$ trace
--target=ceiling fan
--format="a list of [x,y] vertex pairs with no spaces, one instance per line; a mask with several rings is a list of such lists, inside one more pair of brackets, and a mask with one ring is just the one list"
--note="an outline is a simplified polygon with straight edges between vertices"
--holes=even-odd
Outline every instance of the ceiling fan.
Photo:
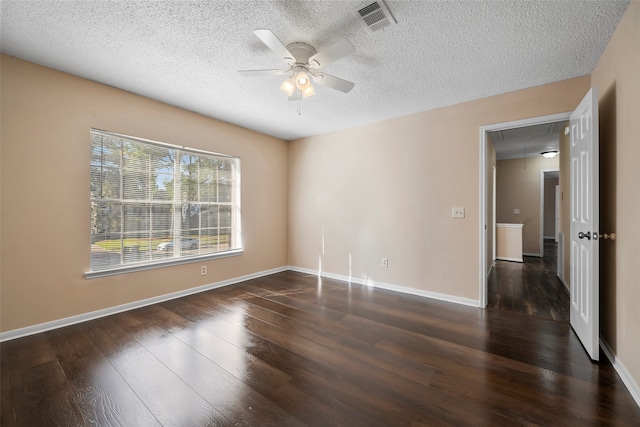
[[311,79],[316,83],[347,93],[354,87],[355,83],[321,72],[316,70],[351,54],[355,53],[355,47],[345,38],[339,40],[321,52],[317,52],[313,46],[300,42],[291,43],[285,46],[270,29],[257,29],[253,33],[281,59],[288,65],[287,69],[242,70],[238,72],[244,76],[288,75],[280,88],[288,97],[290,101],[297,101],[315,94]]

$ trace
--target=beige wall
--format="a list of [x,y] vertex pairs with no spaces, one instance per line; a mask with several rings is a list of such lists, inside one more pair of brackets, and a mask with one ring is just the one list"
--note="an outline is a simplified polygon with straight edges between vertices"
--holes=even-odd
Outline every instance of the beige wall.
[[600,232],[617,232],[617,241],[600,241],[600,252],[601,334],[639,385],[640,383],[640,283],[638,266],[640,237],[640,64],[640,2],[632,1],[592,74],[592,83],[599,91],[600,147]]
[[[286,142],[259,134],[106,86],[2,55],[1,82],[2,151],[1,164],[1,330],[6,331],[106,308],[287,265],[287,171],[288,151]],[[244,254],[240,256],[90,280],[84,279],[83,273],[89,269],[89,131],[91,127],[132,135],[144,138],[240,156],[242,164],[242,205]],[[200,276],[198,267],[203,264],[208,265],[208,275]]]
[[544,218],[543,227],[544,229],[543,238],[551,238],[555,239],[556,230],[555,229],[556,195],[555,189],[556,185],[559,185],[559,178],[545,178],[544,183]]
[[[496,216],[499,223],[524,223],[523,234],[523,255],[540,255],[540,176],[542,170],[557,170],[559,166],[558,157],[548,158],[537,156],[524,159],[497,160]],[[519,209],[521,214],[514,214],[514,209]]]
[[[321,262],[323,272],[477,300],[479,296],[479,126],[572,111],[591,86],[588,76],[421,113],[334,133],[292,141],[289,151],[289,263],[293,266],[317,270]],[[452,219],[451,207],[465,207],[465,219]],[[380,267],[380,257],[389,257],[389,268]]]

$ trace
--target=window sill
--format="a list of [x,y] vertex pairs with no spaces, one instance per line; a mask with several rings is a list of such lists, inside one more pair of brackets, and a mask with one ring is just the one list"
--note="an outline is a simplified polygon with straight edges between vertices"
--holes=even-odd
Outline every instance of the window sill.
[[228,251],[177,259],[156,262],[139,265],[132,265],[109,269],[85,272],[84,275],[86,279],[92,279],[116,275],[125,274],[141,271],[151,270],[159,268],[167,267],[216,259],[242,255],[243,251],[242,248]]

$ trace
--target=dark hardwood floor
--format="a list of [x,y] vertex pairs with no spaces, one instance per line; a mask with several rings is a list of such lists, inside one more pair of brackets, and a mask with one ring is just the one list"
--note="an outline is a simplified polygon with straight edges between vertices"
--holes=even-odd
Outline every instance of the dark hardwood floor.
[[525,256],[523,263],[497,260],[488,282],[488,307],[557,320],[569,323],[570,316],[569,312],[570,302],[569,297],[562,283],[557,277],[557,244],[550,240],[544,240],[544,258]]
[[394,426],[399,425],[510,426],[516,425],[573,426],[640,426],[640,410],[608,361],[592,364],[567,323],[495,309],[482,310],[288,271],[218,289],[11,341],[1,343],[1,420],[3,426],[153,426],[247,425],[264,426]]

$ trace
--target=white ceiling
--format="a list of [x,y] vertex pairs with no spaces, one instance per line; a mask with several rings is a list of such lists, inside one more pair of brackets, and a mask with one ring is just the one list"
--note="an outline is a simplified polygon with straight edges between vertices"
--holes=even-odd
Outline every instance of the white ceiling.
[[[363,1],[221,1],[29,1],[1,0],[1,52],[112,86],[287,140],[334,131],[520,89],[590,74],[627,6],[629,0],[579,1],[500,0],[478,1],[408,1],[390,0],[386,1],[398,24],[370,35],[354,11]],[[322,50],[344,36],[355,46],[357,53],[327,66],[323,71],[357,84],[348,95],[317,85],[316,96],[292,103],[279,91],[282,76],[254,78],[241,77],[236,70],[282,67],[283,63],[252,33],[257,28],[270,28],[283,43],[306,42]]]
[[540,156],[543,151],[559,150],[559,134],[564,131],[568,121],[563,121],[518,128],[489,132],[490,137],[496,151],[496,156],[497,160],[501,160]]

